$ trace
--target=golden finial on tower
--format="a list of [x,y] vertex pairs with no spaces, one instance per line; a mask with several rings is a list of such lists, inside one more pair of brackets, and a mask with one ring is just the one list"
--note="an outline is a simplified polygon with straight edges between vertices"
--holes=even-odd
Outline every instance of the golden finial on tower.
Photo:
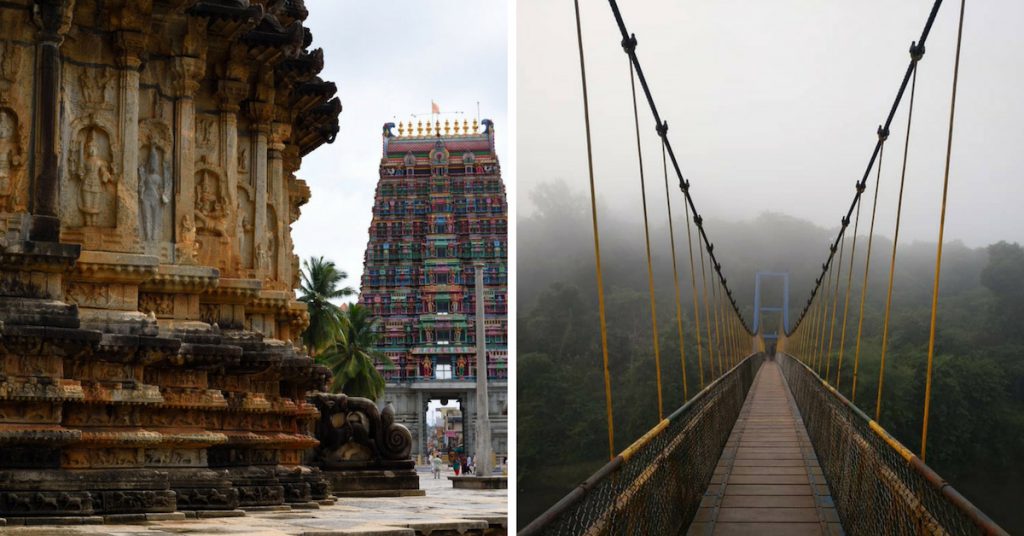
[[464,135],[468,135],[470,134],[468,120],[464,119],[463,122],[462,126],[462,130]]
[[472,124],[472,133],[477,133],[478,129],[478,122],[476,118],[474,118],[474,120]]
[[450,122],[447,118],[444,125],[445,129],[444,127],[445,136],[449,136],[451,128],[450,127]]
[[435,120],[434,131],[434,135],[439,136],[440,136],[441,132],[440,128],[440,124],[439,120]]
[[400,122],[398,127],[398,131],[399,137],[400,137],[404,136],[405,132],[404,122]]
[[417,136],[422,136],[422,132],[423,128],[422,124],[422,120],[418,120],[417,123]]

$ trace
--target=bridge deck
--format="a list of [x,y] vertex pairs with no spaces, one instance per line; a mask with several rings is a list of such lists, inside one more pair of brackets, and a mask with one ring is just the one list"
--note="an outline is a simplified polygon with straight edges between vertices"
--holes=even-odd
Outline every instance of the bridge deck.
[[773,360],[766,360],[757,375],[717,466],[698,513],[688,532],[692,536],[719,535],[839,535],[843,533],[826,483],[798,411],[777,363]]

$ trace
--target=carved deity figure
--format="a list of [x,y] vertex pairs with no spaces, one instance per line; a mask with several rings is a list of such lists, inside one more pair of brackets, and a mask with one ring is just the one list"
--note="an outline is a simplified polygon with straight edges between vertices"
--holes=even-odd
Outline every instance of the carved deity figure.
[[219,179],[214,173],[207,171],[201,171],[196,186],[196,225],[199,230],[207,232],[216,236],[223,236],[227,234],[226,229],[227,214],[220,187]]
[[258,243],[256,246],[255,257],[256,255],[256,269],[269,270],[271,267],[271,261],[269,252],[262,244]]
[[431,377],[433,374],[432,363],[429,357],[425,357],[422,361],[423,377]]
[[461,376],[465,376],[466,360],[464,356],[460,356],[457,361],[457,375],[461,377]]
[[0,110],[0,210],[10,210],[10,199],[13,194],[15,169],[21,165],[21,153],[17,137],[16,119],[14,115],[5,110]]
[[163,206],[169,202],[172,189],[172,180],[170,159],[164,158],[161,165],[161,157],[155,145],[150,145],[147,164],[139,166],[139,195],[142,231],[144,241],[151,242],[160,239],[160,226],[162,222]]
[[194,262],[197,248],[197,240],[196,242],[197,229],[192,217],[188,214],[184,214],[181,219],[181,231],[178,244],[179,255],[181,255],[186,262],[190,261]]
[[101,201],[104,194],[105,186],[112,183],[114,178],[110,163],[100,153],[100,148],[96,140],[94,132],[90,130],[83,145],[76,176],[80,183],[80,191],[78,207],[83,216],[85,226],[94,226],[101,211]]

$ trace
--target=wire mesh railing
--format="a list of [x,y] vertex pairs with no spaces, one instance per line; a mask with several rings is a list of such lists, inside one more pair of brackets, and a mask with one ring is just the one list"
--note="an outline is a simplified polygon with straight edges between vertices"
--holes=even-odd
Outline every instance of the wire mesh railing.
[[960,494],[922,461],[822,379],[807,366],[788,354],[779,354],[779,363],[802,417],[830,490],[844,529],[850,535],[872,535],[971,534],[1004,535],[1008,534]]
[[697,513],[702,498],[764,356],[758,353],[748,356],[635,442],[521,531],[519,535],[568,535],[679,534],[684,532]]

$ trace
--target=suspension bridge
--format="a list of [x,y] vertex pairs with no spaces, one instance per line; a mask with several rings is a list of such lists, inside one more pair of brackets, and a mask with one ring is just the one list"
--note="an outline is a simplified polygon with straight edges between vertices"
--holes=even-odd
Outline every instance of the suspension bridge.
[[[704,534],[980,534],[1003,535],[1004,531],[926,464],[939,286],[959,74],[965,0],[959,6],[937,249],[931,300],[920,450],[914,453],[889,434],[880,421],[897,248],[917,80],[917,66],[924,60],[928,37],[943,2],[935,0],[920,35],[910,44],[908,64],[889,111],[877,131],[867,166],[858,182],[802,310],[790,327],[787,274],[757,273],[753,326],[741,313],[670,141],[668,123],[662,119],[637,54],[638,39],[628,31],[616,0],[608,0],[628,59],[644,225],[659,422],[624,450],[616,449],[599,232],[584,44],[578,0],[574,1],[586,137],[604,382],[609,462],[527,526],[519,535]],[[855,405],[868,286],[883,158],[897,112],[904,104],[908,113],[901,148],[902,160],[884,316],[875,415],[867,415]],[[667,412],[663,400],[662,356],[659,346],[646,184],[651,174],[643,165],[638,87],[651,112],[659,140],[666,197],[675,294],[675,326],[679,342],[684,405]],[[677,182],[684,210],[689,278],[679,276],[669,176]],[[761,298],[762,278],[784,280],[783,306],[766,305]],[[692,306],[693,331],[684,334],[683,311]],[[765,313],[782,313],[778,332],[766,323]],[[693,303],[682,304],[680,287],[689,283]],[[683,337],[696,338],[696,355],[687,355]],[[696,359],[698,378],[687,379],[687,361]],[[854,278],[863,279],[859,296],[852,292]],[[866,223],[867,243],[857,241]],[[863,264],[853,262],[861,247]],[[700,389],[689,393],[690,382]]]

